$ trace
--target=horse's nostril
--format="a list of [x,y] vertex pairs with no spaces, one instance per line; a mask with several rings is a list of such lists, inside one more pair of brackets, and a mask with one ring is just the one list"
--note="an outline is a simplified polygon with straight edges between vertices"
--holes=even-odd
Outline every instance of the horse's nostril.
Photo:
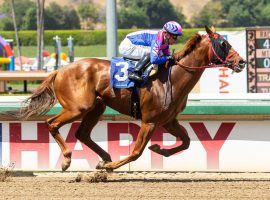
[[245,68],[246,62],[245,60],[240,60],[238,63],[238,64],[241,69]]
[[245,60],[241,60],[240,59],[239,64],[244,65],[246,64],[246,61]]

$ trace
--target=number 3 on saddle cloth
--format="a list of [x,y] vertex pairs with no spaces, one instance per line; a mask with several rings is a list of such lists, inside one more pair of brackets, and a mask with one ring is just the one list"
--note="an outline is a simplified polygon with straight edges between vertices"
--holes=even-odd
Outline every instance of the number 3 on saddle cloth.
[[141,117],[139,95],[139,91],[137,87],[141,87],[141,86],[145,85],[148,79],[148,76],[151,71],[154,65],[150,65],[143,73],[141,77],[142,77],[143,81],[140,85],[138,85],[133,81],[128,78],[129,73],[131,73],[134,69],[135,64],[139,61],[127,59],[122,57],[114,57],[111,59],[110,78],[110,86],[113,88],[132,88],[131,101],[131,115],[136,119],[142,118]]
[[[131,72],[133,72],[135,64],[139,61],[137,60],[131,60],[126,58],[120,57],[114,57],[111,59],[110,78],[110,86],[113,88],[130,88],[135,86],[135,82],[129,79],[128,76]],[[137,87],[141,87],[141,86],[145,85],[148,79],[148,76],[151,71],[153,67],[151,64],[143,73],[141,77],[142,77],[143,81],[142,83],[138,85],[136,84]]]

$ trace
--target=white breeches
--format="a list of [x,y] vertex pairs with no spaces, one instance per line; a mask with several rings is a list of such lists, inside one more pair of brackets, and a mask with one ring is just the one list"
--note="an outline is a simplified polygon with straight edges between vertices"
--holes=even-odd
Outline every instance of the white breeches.
[[151,48],[150,46],[135,45],[131,43],[131,41],[127,38],[125,38],[120,44],[119,49],[119,53],[124,57],[134,59],[140,59],[145,55],[150,54]]

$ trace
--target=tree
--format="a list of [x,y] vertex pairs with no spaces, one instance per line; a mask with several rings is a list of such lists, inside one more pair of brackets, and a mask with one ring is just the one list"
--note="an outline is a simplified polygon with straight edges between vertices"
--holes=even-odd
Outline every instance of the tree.
[[79,17],[74,9],[67,7],[68,6],[62,7],[53,1],[45,10],[44,17],[44,25],[45,29],[53,30],[57,30],[57,29],[61,30],[66,29],[80,29],[80,22]]
[[6,18],[2,18],[0,21],[0,30],[10,31],[14,30],[14,28],[13,23],[11,18],[10,18],[4,17]]
[[146,28],[150,26],[149,18],[142,9],[136,8],[137,9],[125,8],[123,9],[121,9],[118,13],[118,27],[121,28]]
[[223,1],[219,0],[221,3],[223,7],[223,11],[224,15],[228,20],[228,22],[227,26],[240,26],[244,27],[253,26],[266,26],[270,24],[269,18],[269,8],[270,10],[269,0],[243,0],[245,1],[237,0],[229,0]]
[[222,6],[220,2],[212,2],[210,1],[204,6],[200,13],[199,13],[191,18],[191,22],[194,28],[195,27],[203,27],[206,25],[210,26],[211,25],[215,26],[219,26],[224,23],[225,23],[223,19]]
[[270,14],[269,16],[270,7],[269,0],[212,0],[206,4],[200,13],[192,18],[192,22],[194,27],[201,27],[205,24],[218,26],[223,27],[237,27],[260,26],[268,26],[270,23]]
[[[18,30],[20,30],[23,23],[23,19],[25,14],[28,10],[28,9],[35,8],[35,3],[30,0],[21,0],[19,1],[14,1],[14,9],[16,17],[16,22]],[[1,7],[0,11],[5,14],[7,19],[5,19],[5,18],[0,21],[0,24],[2,24],[4,25],[1,26],[6,29],[2,29],[5,30],[12,30],[14,29],[13,24],[11,28],[10,25],[11,24],[12,24],[11,8],[9,0],[4,0],[4,1]],[[2,23],[7,23],[5,24]]]
[[257,23],[262,26],[270,26],[270,4],[268,4],[266,5],[261,8],[259,13],[257,13],[258,17],[258,21]]
[[79,29],[81,28],[80,23],[80,19],[75,9],[70,9],[69,7],[65,6],[63,9],[65,17],[64,21],[65,21],[63,25],[62,23],[62,29]]
[[149,0],[139,0],[137,4],[141,4],[144,11],[148,14],[151,28],[158,28],[163,27],[164,24],[169,21],[173,21],[171,20],[177,21],[181,23],[185,21],[185,19],[180,19],[180,13],[174,9],[173,5],[171,4],[169,0],[161,0],[157,1]]
[[[185,17],[182,13],[181,9],[177,10],[172,5],[169,0],[161,0],[157,1],[153,0],[120,0],[120,8],[118,14],[119,24],[119,28],[130,28],[134,26],[141,28],[156,28],[160,29],[166,22],[174,20],[180,22],[184,26],[188,26],[188,24]],[[129,21],[125,20],[129,17]]]
[[36,8],[31,8],[27,10],[24,17],[23,16],[22,26],[21,24],[21,29],[26,30],[36,30],[37,28],[37,13]]
[[94,27],[93,25],[98,22],[99,18],[97,17],[99,16],[98,11],[94,4],[93,3],[90,3],[86,4],[80,4],[78,7],[77,11],[82,20],[82,22],[84,25],[86,29],[92,29]]
[[83,20],[87,20],[91,19],[93,22],[97,22],[98,18],[98,13],[97,8],[93,5],[95,4],[88,4],[86,5],[82,4],[78,6],[78,12],[80,16]]

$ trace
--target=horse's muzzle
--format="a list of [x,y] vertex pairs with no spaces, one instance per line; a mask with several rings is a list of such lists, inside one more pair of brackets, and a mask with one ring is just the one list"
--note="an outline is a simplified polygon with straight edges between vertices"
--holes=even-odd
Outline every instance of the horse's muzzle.
[[234,71],[238,73],[239,72],[240,72],[244,69],[246,65],[246,61],[245,60],[241,60],[237,63],[239,64],[234,67]]
[[235,72],[239,73],[240,72],[245,68],[246,62],[246,61],[242,59],[240,60],[237,62],[236,62],[233,60],[228,60],[225,65],[226,67],[230,68]]

